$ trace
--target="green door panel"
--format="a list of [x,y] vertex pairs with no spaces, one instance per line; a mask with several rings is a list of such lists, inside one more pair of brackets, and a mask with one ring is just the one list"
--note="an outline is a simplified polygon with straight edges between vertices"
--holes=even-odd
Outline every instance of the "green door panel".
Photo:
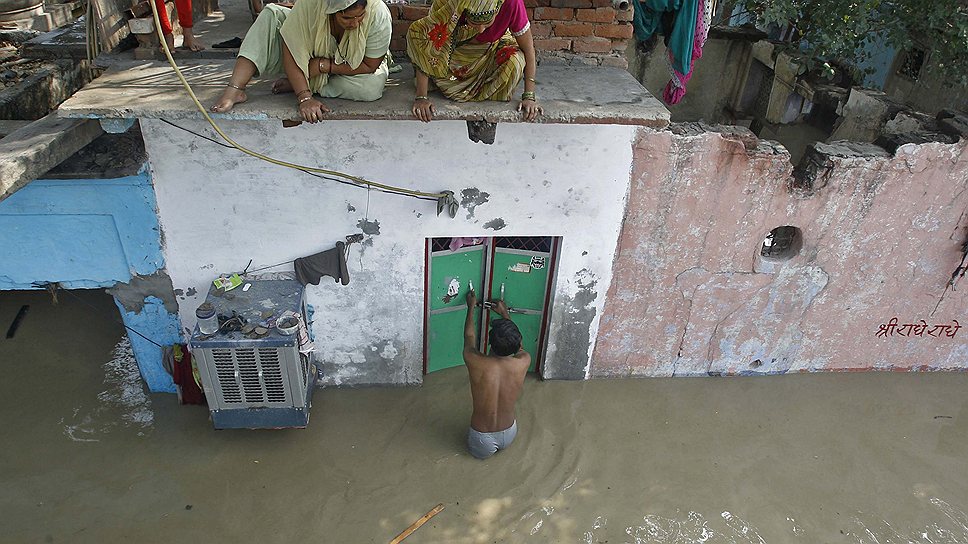
[[[431,314],[428,323],[429,329],[427,373],[451,367],[463,365],[463,326],[467,311],[459,308],[454,310]],[[477,324],[480,323],[480,309],[475,309]]]
[[[518,327],[522,335],[522,347],[532,356],[532,363],[529,371],[534,371],[539,359],[539,344],[550,262],[549,254],[509,250],[496,248],[493,260],[493,271],[490,298],[495,299],[501,298],[501,286],[504,285],[504,301],[511,310],[511,318]],[[528,313],[518,313],[521,309]]]
[[[468,291],[468,281],[472,282],[480,298],[483,277],[484,245],[460,248],[457,252],[445,251],[432,253],[430,265],[428,337],[427,348],[427,373],[463,364],[463,327],[466,314],[466,295]],[[476,309],[477,320],[476,324],[480,327],[480,309]],[[455,289],[449,289],[453,283]]]
[[[531,355],[532,360],[529,372],[535,371],[538,360],[538,348],[542,322],[542,314],[519,314],[515,313],[511,315],[511,319],[517,326],[522,335],[522,348]],[[491,312],[491,319],[498,318],[497,314]]]
[[[463,248],[455,252],[445,251],[431,254],[431,262],[430,289],[429,298],[431,311],[465,305],[465,297],[467,292],[468,280],[473,281],[475,290],[480,293],[482,276],[483,260],[483,246],[474,246],[469,248]],[[459,289],[458,295],[453,296],[448,294],[448,289],[454,281]]]
[[[501,284],[505,285],[505,302],[509,307],[539,311],[543,311],[550,260],[547,254],[535,253],[521,254],[513,253],[497,248],[495,252],[493,263],[493,276],[491,297],[496,299],[501,297]],[[532,267],[532,261],[540,266],[544,265],[540,268]]]

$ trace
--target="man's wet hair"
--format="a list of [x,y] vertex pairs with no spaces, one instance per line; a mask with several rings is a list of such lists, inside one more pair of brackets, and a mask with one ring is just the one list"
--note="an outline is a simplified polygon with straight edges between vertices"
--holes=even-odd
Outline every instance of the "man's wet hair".
[[491,347],[492,353],[498,356],[508,356],[517,353],[521,348],[522,336],[517,326],[510,320],[501,318],[491,321],[489,337],[489,343]]

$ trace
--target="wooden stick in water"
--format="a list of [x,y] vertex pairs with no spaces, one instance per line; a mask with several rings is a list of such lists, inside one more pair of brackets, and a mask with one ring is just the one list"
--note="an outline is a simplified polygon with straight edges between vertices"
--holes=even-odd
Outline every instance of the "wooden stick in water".
[[444,505],[441,503],[437,505],[423,516],[417,520],[406,529],[390,541],[390,544],[398,544],[418,529],[424,524],[444,509]]

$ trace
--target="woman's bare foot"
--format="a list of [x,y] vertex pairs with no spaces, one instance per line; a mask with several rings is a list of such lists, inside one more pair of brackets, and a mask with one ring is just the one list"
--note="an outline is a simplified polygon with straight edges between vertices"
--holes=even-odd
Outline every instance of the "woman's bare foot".
[[183,37],[182,48],[195,52],[201,51],[206,49],[206,46],[194,36],[192,28],[188,27],[182,27]]
[[[164,37],[169,51],[173,52],[175,50],[174,39],[174,34],[165,34]],[[164,47],[160,46],[160,48],[163,52]]]
[[226,87],[226,88],[219,100],[211,107],[211,111],[218,113],[227,113],[233,108],[235,104],[242,103],[247,100],[247,96],[244,91],[231,87]]
[[272,85],[271,90],[273,94],[280,94],[294,91],[290,81],[285,77],[278,79],[274,81]]

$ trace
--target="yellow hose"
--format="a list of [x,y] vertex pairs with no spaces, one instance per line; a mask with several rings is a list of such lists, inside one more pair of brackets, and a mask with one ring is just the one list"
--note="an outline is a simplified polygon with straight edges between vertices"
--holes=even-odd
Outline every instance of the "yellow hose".
[[438,199],[446,199],[454,193],[432,193],[417,191],[370,181],[351,175],[336,171],[295,164],[270,157],[249,149],[235,142],[217,125],[200,102],[175,62],[169,49],[162,30],[156,4],[153,0],[148,0],[152,10],[155,26],[162,48],[169,63],[195,105],[216,133],[233,147],[246,154],[270,163],[285,167],[310,173],[317,173],[345,178],[361,185],[411,196]]

